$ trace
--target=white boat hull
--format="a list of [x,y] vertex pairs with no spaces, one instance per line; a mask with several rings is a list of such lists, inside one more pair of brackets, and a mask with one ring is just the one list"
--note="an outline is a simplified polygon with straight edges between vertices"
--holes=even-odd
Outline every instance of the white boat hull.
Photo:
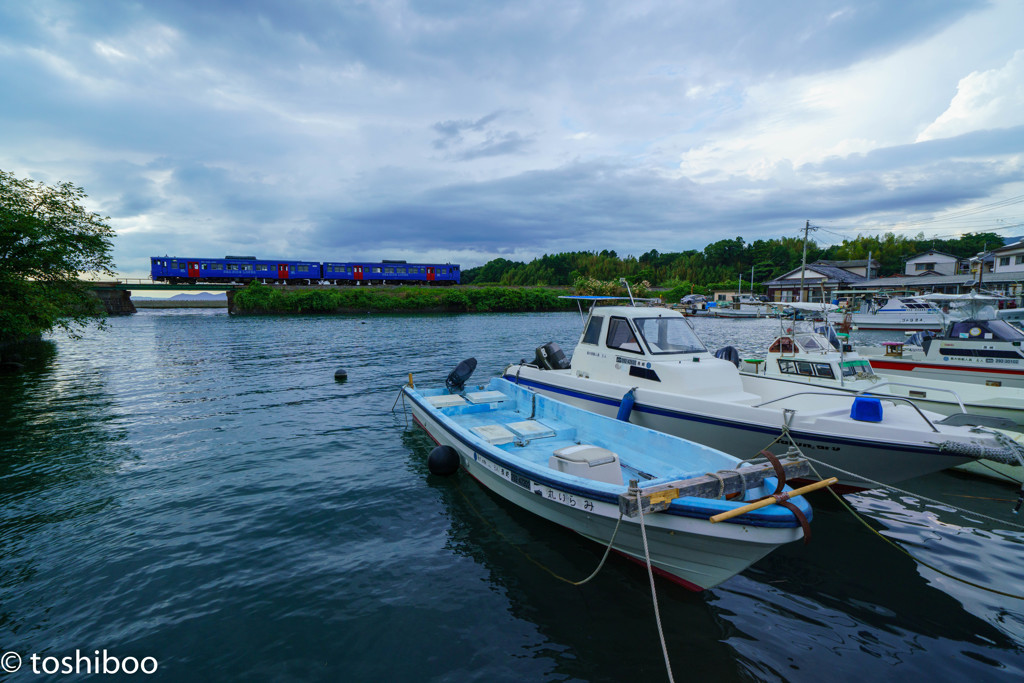
[[[816,469],[820,478],[839,477],[839,490],[856,491],[894,483],[953,467],[974,459],[961,454],[940,450],[936,444],[956,437],[935,432],[934,444],[922,442],[916,438],[927,425],[909,406],[894,408],[908,420],[916,423],[913,438],[902,428],[873,423],[853,423],[849,420],[834,420],[821,411],[822,404],[836,403],[840,414],[849,415],[850,398],[840,392],[831,392],[835,398],[808,395],[803,404],[808,410],[797,410],[792,418],[791,431],[798,446],[809,459],[817,460]],[[630,422],[707,445],[745,459],[756,457],[759,451],[766,448],[777,454],[785,453],[789,445],[780,437],[784,414],[782,410],[679,394],[672,394],[642,389],[637,391]],[[538,370],[530,367],[511,366],[506,372],[506,378],[534,389],[540,393],[604,415],[616,416],[625,389],[621,386],[572,376],[569,371]],[[798,392],[781,389],[776,392],[779,397]],[[797,405],[793,400],[786,405]]]

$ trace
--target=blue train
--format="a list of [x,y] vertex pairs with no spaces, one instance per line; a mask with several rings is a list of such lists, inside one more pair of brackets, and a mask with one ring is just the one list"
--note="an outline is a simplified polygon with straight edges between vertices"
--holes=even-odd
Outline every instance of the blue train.
[[263,260],[248,256],[227,256],[223,258],[186,258],[166,257],[151,257],[151,278],[155,281],[177,284],[248,282],[254,280],[266,283],[283,283],[296,285],[323,284],[345,285],[402,283],[436,285],[459,284],[461,270],[459,264],[414,264],[403,261],[359,262],[319,262],[276,260]]

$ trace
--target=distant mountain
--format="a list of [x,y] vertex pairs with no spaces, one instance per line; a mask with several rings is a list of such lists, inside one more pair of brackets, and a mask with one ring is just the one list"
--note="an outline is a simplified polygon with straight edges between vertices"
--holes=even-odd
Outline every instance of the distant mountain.
[[226,300],[226,293],[218,293],[200,292],[198,293],[179,293],[169,298],[172,300]]

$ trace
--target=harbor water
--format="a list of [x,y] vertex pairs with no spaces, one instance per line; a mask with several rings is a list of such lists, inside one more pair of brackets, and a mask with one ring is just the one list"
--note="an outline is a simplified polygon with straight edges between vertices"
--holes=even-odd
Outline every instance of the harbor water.
[[[570,354],[582,326],[579,313],[368,316],[229,317],[223,310],[145,310],[73,339],[58,335],[20,372],[0,375],[0,652],[4,666],[22,663],[10,681],[31,680],[33,666],[77,656],[152,659],[158,680],[614,681],[667,679],[645,569],[614,555],[593,582],[574,588],[551,575],[582,579],[598,565],[604,548],[506,504],[463,473],[445,479],[428,475],[426,458],[433,444],[395,401],[410,372],[418,385],[438,385],[462,358],[477,357],[476,383],[499,374],[508,362],[532,359],[536,345],[554,340]],[[1020,681],[1024,673],[1024,520],[1012,513],[1018,492],[1007,485],[946,472],[906,482],[900,490],[848,496],[866,525],[825,495],[815,497],[812,542],[785,546],[713,590],[695,594],[659,579],[656,596],[675,680],[754,681],[884,680]],[[759,354],[779,329],[777,320],[693,320],[711,350],[730,343],[746,355]],[[345,368],[348,381],[335,382],[336,369]]]

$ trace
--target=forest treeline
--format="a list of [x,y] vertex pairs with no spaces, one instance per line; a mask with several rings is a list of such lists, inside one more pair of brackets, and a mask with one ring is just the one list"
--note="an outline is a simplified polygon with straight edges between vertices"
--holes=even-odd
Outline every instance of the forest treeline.
[[[804,240],[794,236],[746,243],[742,237],[714,242],[701,250],[665,253],[653,249],[638,257],[617,255],[615,251],[571,252],[546,255],[526,263],[499,258],[462,273],[462,284],[493,284],[523,286],[572,285],[582,278],[610,281],[625,278],[632,282],[646,281],[655,286],[677,287],[685,283],[700,289],[714,288],[725,283],[737,284],[741,275],[744,283],[749,283],[752,269],[755,283],[765,282],[800,267]],[[886,232],[883,236],[859,236],[836,245],[822,247],[809,239],[807,246],[807,263],[819,260],[844,261],[868,258],[868,253],[880,266],[877,274],[883,276],[902,273],[907,259],[931,249],[966,258],[1003,245],[1003,238],[993,233],[973,233],[954,239],[926,239],[922,233],[912,238]]]

